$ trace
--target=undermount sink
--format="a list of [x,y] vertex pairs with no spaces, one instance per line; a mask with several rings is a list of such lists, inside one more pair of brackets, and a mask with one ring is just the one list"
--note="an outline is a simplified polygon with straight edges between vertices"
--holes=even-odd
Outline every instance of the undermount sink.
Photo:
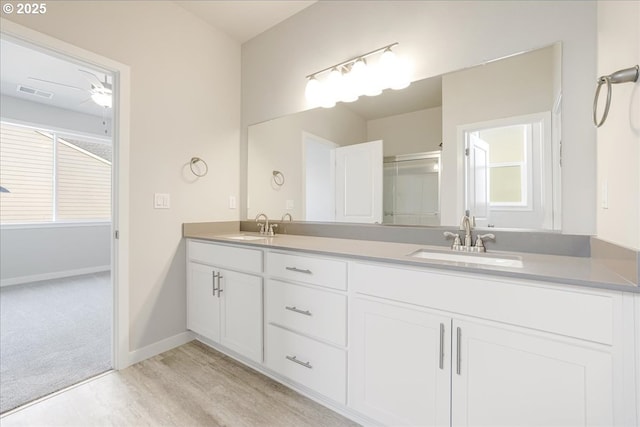
[[505,267],[518,268],[524,268],[521,256],[515,256],[499,254],[476,253],[468,252],[443,251],[426,249],[420,249],[407,255],[414,258],[457,262],[484,265]]
[[246,235],[242,234],[244,235],[225,236],[225,238],[234,240],[251,241],[259,240],[263,240],[267,237],[262,236],[250,235]]

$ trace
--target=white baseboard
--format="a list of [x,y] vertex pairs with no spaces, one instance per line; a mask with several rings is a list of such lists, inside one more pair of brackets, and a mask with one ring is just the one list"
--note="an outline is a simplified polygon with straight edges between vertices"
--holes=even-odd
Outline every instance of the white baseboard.
[[193,340],[194,338],[193,334],[189,331],[185,331],[152,344],[130,352],[129,355],[129,363],[126,365],[129,366],[147,359],[169,350],[187,343]]
[[0,281],[0,287],[16,285],[33,282],[76,276],[80,275],[97,273],[111,270],[110,264],[105,266],[100,266],[92,267],[70,270],[53,272],[33,275],[2,279]]

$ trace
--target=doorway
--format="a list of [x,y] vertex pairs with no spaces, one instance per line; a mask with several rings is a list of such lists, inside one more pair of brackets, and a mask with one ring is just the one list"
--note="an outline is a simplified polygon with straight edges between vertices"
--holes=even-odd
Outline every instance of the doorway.
[[1,215],[2,273],[0,291],[1,316],[0,329],[2,375],[0,379],[0,412],[5,412],[111,369],[115,366],[114,350],[116,277],[113,236],[117,196],[117,141],[114,137],[113,98],[117,96],[116,76],[113,72],[2,33],[0,41],[2,45],[2,92],[0,193]]

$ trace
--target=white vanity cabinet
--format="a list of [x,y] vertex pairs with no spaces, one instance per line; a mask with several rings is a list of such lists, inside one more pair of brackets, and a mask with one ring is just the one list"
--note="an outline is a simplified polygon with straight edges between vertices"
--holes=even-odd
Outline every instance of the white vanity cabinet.
[[346,353],[347,321],[347,296],[344,292],[347,288],[347,261],[317,256],[270,251],[266,253],[266,336],[265,363],[271,369],[289,379],[344,405],[346,401],[347,357]]
[[453,324],[454,349],[452,367],[452,426],[500,425],[505,426],[531,425],[542,426],[614,426],[613,399],[613,376],[611,350],[606,347],[520,328],[507,328],[503,326],[455,320]]
[[351,344],[349,358],[349,375],[350,407],[386,425],[437,426],[446,426],[450,423],[451,319],[445,315],[439,315],[383,302],[360,298],[353,300],[351,323]]
[[187,328],[204,337],[258,363],[262,363],[263,294],[261,273],[262,269],[262,251],[194,241],[189,241],[187,252],[188,256],[187,271]]
[[500,425],[507,426],[530,425],[615,425],[614,404],[614,313],[620,302],[615,293],[576,290],[568,291],[549,286],[440,273],[367,264],[353,263],[350,272],[350,284],[355,290],[351,320],[351,346],[349,356],[349,373],[350,407],[386,425]]

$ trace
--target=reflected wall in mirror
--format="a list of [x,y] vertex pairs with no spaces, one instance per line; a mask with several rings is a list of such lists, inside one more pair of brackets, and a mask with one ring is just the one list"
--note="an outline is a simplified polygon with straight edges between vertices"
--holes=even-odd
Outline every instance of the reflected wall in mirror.
[[[330,109],[313,109],[248,126],[248,194],[246,218],[253,219],[259,212],[276,219],[289,212],[296,221],[329,221],[419,225],[456,224],[466,208],[479,218],[479,225],[504,228],[559,229],[559,159],[557,155],[560,131],[560,80],[561,46],[557,44],[466,69],[414,82],[408,88],[399,91],[387,90],[378,97],[362,97],[354,103],[341,103]],[[486,157],[485,212],[473,212],[483,207],[470,201],[469,180],[482,172],[473,172],[467,154],[471,138],[488,138],[487,127],[502,128],[528,116],[549,118],[540,124],[534,120],[520,132],[541,133],[548,138],[536,144],[533,139],[523,141],[520,133],[511,151],[524,150],[521,154],[529,163],[519,159],[520,169],[516,170],[500,159]],[[360,145],[359,155],[350,157],[345,171],[338,167],[342,147]],[[513,177],[520,176],[520,205],[505,209],[505,200],[517,197],[512,193]],[[285,185],[278,187],[271,185],[272,170],[282,171],[286,178]],[[516,220],[528,209],[535,212],[542,220]],[[381,152],[363,150],[370,141],[381,141]],[[494,150],[499,157],[500,152],[496,141]]]

